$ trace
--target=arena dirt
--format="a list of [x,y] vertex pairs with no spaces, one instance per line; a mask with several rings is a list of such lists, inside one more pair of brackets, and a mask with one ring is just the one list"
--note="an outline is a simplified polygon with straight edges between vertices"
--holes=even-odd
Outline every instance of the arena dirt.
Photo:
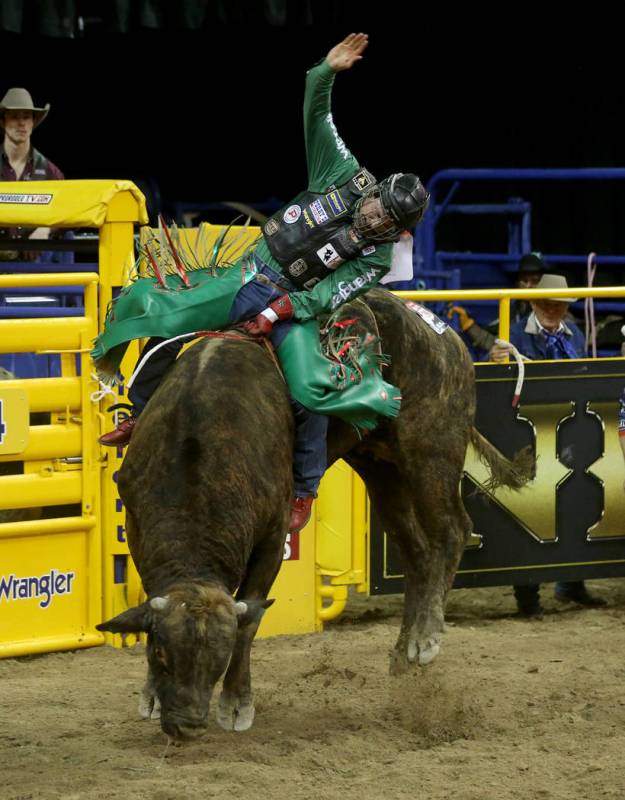
[[514,617],[514,602],[509,588],[452,592],[444,650],[432,666],[397,679],[388,676],[388,652],[397,633],[401,598],[353,599],[345,615],[322,634],[258,641],[252,651],[258,715],[252,731],[230,735],[213,724],[203,740],[180,747],[168,746],[157,722],[140,721],[135,708],[145,669],[143,651],[103,648],[0,662],[0,799],[5,800],[185,800],[247,798],[274,800],[451,799],[464,800],[625,798],[625,580],[589,584],[611,602],[606,609],[581,610],[555,605],[551,585],[542,589],[548,612],[542,621],[526,621]]

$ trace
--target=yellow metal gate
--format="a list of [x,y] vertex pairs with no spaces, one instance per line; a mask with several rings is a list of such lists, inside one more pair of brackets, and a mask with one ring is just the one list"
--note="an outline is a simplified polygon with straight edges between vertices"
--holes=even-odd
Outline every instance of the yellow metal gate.
[[[88,351],[97,332],[97,273],[75,273],[70,275],[0,276],[0,291],[19,286],[84,285],[84,316],[50,319],[20,319],[0,320],[0,352],[51,352],[62,353],[63,377],[1,381],[0,386],[2,436],[0,440],[0,521],[0,635],[0,655],[4,656],[92,645],[104,640],[93,628],[101,613],[102,574],[101,567],[100,488],[98,453],[95,445],[96,409],[89,396],[92,389]],[[50,424],[30,425],[30,413],[48,412]],[[75,506],[75,512],[65,517],[55,514],[58,506]],[[78,355],[80,371],[77,375],[74,353]]]

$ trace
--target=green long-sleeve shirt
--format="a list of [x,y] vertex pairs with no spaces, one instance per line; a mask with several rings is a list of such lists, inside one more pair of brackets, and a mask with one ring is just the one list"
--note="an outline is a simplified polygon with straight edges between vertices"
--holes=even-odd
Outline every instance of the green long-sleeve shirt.
[[[338,134],[331,112],[331,93],[335,75],[325,59],[307,73],[304,103],[304,128],[308,173],[308,190],[315,192],[326,192],[346,182],[360,170],[360,165]],[[392,256],[392,243],[375,244],[369,255],[362,255],[344,263],[310,290],[290,293],[295,319],[305,321],[330,312],[343,303],[365,292],[377,284],[390,269]],[[263,237],[257,248],[258,257],[275,271],[282,272],[282,267],[271,254]]]

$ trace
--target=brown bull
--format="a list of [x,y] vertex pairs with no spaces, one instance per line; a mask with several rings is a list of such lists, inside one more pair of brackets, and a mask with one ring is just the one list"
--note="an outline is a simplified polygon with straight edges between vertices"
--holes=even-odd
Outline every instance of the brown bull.
[[[241,731],[251,726],[254,716],[250,672],[250,650],[273,582],[281,565],[292,490],[292,413],[285,384],[265,350],[254,345],[213,339],[196,344],[174,366],[142,414],[120,474],[119,491],[127,510],[128,544],[150,600],[99,626],[102,631],[148,633],[148,680],[141,703],[145,717],[160,700],[162,730],[176,738],[192,738],[206,729],[211,693],[225,671],[216,717],[222,727]],[[372,506],[403,554],[406,582],[404,617],[392,660],[393,672],[430,661],[438,654],[444,621],[444,607],[471,525],[460,498],[459,484],[469,440],[490,464],[496,482],[519,488],[530,475],[494,450],[473,428],[475,397],[473,367],[462,341],[449,329],[440,335],[388,292],[375,289],[364,297],[375,317],[392,364],[384,377],[401,389],[403,404],[398,419],[383,422],[362,441],[350,427],[334,419],[329,438],[329,462],[343,457],[365,480]],[[344,314],[358,313],[347,304]]]

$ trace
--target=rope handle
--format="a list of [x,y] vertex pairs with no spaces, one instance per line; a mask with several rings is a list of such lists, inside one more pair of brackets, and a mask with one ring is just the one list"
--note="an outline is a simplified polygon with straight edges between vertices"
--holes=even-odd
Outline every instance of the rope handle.
[[281,371],[273,353],[273,349],[265,337],[258,337],[252,338],[246,335],[242,335],[228,332],[202,330],[184,334],[167,339],[155,346],[145,353],[137,365],[126,385],[127,390],[131,388],[137,376],[154,353],[169,343],[183,339],[204,338],[218,338],[245,342],[262,345],[264,343],[269,353],[281,374]]
[[97,403],[104,399],[106,396],[110,395],[115,398],[117,398],[117,394],[112,388],[110,384],[107,384],[101,381],[95,373],[91,373],[91,380],[99,384],[99,389],[90,394],[90,402]]
[[497,338],[494,342],[499,346],[508,349],[512,354],[518,366],[518,375],[513,397],[512,402],[512,408],[518,408],[525,375],[525,370],[524,359],[529,360],[524,358],[515,346],[509,341]]

